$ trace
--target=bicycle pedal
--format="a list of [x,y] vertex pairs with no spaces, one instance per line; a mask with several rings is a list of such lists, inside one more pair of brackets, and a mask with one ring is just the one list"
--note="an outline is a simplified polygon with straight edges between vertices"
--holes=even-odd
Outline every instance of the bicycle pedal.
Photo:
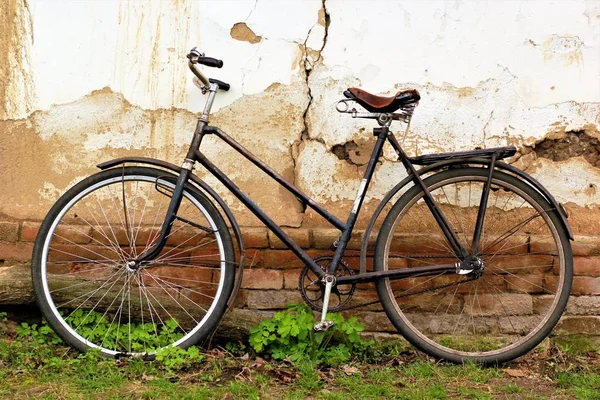
[[332,321],[321,321],[314,326],[314,330],[317,332],[322,332],[326,331],[331,328],[334,324],[334,322]]

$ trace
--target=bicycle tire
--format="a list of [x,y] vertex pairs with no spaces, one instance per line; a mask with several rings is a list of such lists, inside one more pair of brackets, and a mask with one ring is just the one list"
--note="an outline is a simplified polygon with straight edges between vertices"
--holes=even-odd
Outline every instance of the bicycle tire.
[[177,176],[163,170],[145,167],[122,167],[100,172],[84,179],[63,194],[51,209],[41,225],[34,247],[32,261],[32,279],[39,307],[51,327],[66,343],[81,351],[96,347],[104,357],[113,358],[132,356],[153,359],[160,349],[171,346],[186,348],[203,340],[215,329],[225,312],[235,281],[235,257],[233,243],[225,221],[209,200],[198,190],[189,184],[185,188],[181,204],[164,248],[158,256],[142,268],[133,270],[127,266],[127,261],[148,251],[157,239]]
[[[541,194],[519,179],[499,171],[494,172],[478,253],[484,261],[483,275],[479,278],[473,273],[428,276],[392,281],[388,278],[377,281],[376,286],[381,303],[392,324],[412,345],[435,358],[460,363],[471,360],[482,364],[498,364],[512,360],[530,351],[548,336],[564,311],[572,284],[573,262],[570,241],[557,212]],[[400,197],[385,218],[376,242],[374,265],[376,271],[436,264],[454,263],[458,261],[425,203],[422,188],[415,186]],[[443,171],[425,178],[425,184],[451,224],[462,245],[470,252],[476,217],[483,186],[488,179],[489,170],[485,168],[462,167]]]

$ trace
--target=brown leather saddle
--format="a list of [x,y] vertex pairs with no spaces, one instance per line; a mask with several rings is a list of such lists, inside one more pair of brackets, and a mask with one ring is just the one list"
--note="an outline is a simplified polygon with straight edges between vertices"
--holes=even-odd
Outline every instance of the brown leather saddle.
[[417,103],[421,97],[419,92],[415,89],[408,89],[397,92],[394,96],[388,97],[384,97],[371,94],[359,88],[350,88],[343,92],[345,97],[357,101],[362,107],[371,112],[376,113],[389,113],[397,110],[410,104]]

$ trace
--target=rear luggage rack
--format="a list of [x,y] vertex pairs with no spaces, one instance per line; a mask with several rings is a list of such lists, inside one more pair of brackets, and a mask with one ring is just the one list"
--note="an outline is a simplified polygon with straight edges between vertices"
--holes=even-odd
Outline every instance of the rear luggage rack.
[[448,153],[430,154],[409,158],[412,164],[425,165],[433,164],[440,161],[449,160],[477,157],[490,157],[494,154],[497,154],[496,160],[502,159],[513,156],[517,150],[514,146],[505,146],[507,147],[502,147],[483,149],[465,151]]

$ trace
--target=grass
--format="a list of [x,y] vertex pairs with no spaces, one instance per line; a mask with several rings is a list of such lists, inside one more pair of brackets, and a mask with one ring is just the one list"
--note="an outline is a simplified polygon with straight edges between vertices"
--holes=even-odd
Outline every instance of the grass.
[[131,399],[246,399],[273,398],[304,399],[308,397],[319,399],[450,399],[454,398],[467,399],[600,399],[600,356],[590,342],[580,338],[562,339],[501,368],[483,368],[475,364],[455,365],[436,362],[407,348],[381,347],[370,360],[356,360],[336,368],[319,369],[309,362],[294,365],[285,361],[264,360],[252,355],[235,355],[225,349],[214,349],[192,363],[180,363],[174,367],[166,362],[145,362],[137,359],[105,360],[92,353],[82,355],[60,344],[39,343],[39,340],[17,338],[15,322],[0,319],[0,394],[0,398],[81,399],[97,398],[104,399],[122,398]]

